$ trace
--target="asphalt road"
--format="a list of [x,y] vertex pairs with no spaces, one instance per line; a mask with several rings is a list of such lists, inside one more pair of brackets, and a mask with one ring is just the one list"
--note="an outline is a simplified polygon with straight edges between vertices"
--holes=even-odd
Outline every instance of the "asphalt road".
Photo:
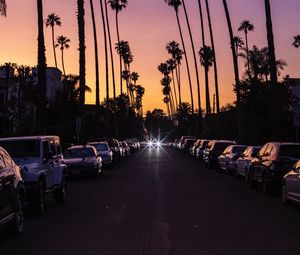
[[205,168],[198,162],[176,151],[167,149],[141,151],[112,169],[108,169],[98,180],[76,180],[69,183],[69,196],[66,205],[56,205],[50,196],[47,200],[47,211],[43,216],[27,218],[25,231],[20,237],[0,237],[0,255],[7,255],[50,255],[58,254],[77,255],[81,254],[94,255],[177,255],[252,254],[279,254],[298,255],[300,240],[300,208],[296,206],[288,207],[283,206],[278,197],[268,197],[255,190],[250,190],[248,186],[232,177]]

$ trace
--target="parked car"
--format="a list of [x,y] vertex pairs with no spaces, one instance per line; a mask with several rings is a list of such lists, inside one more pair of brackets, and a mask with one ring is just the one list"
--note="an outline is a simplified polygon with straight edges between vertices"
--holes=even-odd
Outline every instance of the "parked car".
[[286,174],[283,178],[282,187],[282,193],[281,197],[282,201],[284,204],[288,204],[290,202],[300,203],[300,159],[293,167],[291,171]]
[[178,148],[181,149],[182,149],[186,139],[197,139],[193,136],[181,136],[180,143],[179,141]]
[[112,138],[108,138],[103,140],[108,143],[108,144],[113,153],[113,162],[118,162],[122,160],[122,149],[119,144],[118,140]]
[[26,202],[26,194],[24,184],[21,175],[21,167],[17,166],[8,153],[4,149],[0,147],[0,228],[3,229],[3,228],[11,233],[15,234],[19,234],[23,232],[24,220],[24,213]]
[[132,154],[135,153],[135,152],[137,149],[134,143],[132,143],[134,142],[130,140],[126,140],[126,142],[130,149],[130,151]]
[[180,139],[176,139],[173,144],[173,148],[175,149],[179,149]]
[[130,152],[131,150],[129,146],[126,141],[122,141],[121,144],[124,150],[126,158],[127,157],[131,156],[130,155]]
[[102,161],[102,165],[104,166],[108,166],[108,167],[112,166],[113,162],[113,153],[110,148],[107,142],[93,142],[88,144],[88,145],[94,146],[97,152],[98,156],[101,156]]
[[196,150],[195,155],[196,159],[200,161],[203,161],[203,155],[204,151],[207,147],[209,142],[209,140],[206,140],[202,139],[200,144]]
[[194,157],[195,155],[196,157],[196,152],[197,148],[201,145],[201,141],[203,141],[201,139],[197,139],[193,145],[193,146],[190,147],[190,155]]
[[258,153],[261,148],[260,146],[249,146],[238,159],[236,163],[237,166],[236,171],[236,177],[238,178],[243,177],[245,178],[245,182],[248,183],[249,181],[249,166],[252,160],[256,157]]
[[249,171],[249,182],[252,188],[257,184],[262,186],[262,191],[266,194],[281,190],[281,187],[283,176],[288,173],[293,166],[300,157],[300,144],[296,143],[284,143],[272,142],[264,145],[259,152],[257,157],[253,159],[250,165]]
[[224,150],[218,158],[218,160],[219,168],[224,171],[228,174],[231,174],[236,172],[236,162],[237,160],[247,148],[247,146],[243,145],[230,145]]
[[100,155],[97,155],[97,152],[94,146],[88,145],[77,145],[69,148],[65,151],[63,155],[64,157],[64,162],[68,167],[68,174],[71,176],[92,176],[96,178],[100,175],[101,172],[102,162]]
[[185,139],[185,141],[183,145],[182,144],[182,149],[183,153],[188,154],[190,150],[190,149],[196,141],[196,139]]
[[41,214],[45,211],[45,195],[49,193],[53,194],[57,203],[62,203],[66,201],[66,190],[67,166],[62,161],[62,154],[60,140],[58,136],[33,136],[29,137],[13,137],[0,139],[0,146],[6,149],[7,151],[12,157],[15,163],[21,167],[23,180],[26,188],[27,200],[29,207],[33,212]]
[[208,168],[218,167],[218,158],[225,149],[230,145],[234,145],[237,144],[233,141],[221,140],[214,140],[209,142],[206,149],[204,150],[203,159],[205,166],[210,167]]

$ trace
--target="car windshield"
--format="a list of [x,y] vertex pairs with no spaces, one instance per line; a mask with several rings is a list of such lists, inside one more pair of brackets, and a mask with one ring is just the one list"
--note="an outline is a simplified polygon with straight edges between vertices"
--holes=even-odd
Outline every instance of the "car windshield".
[[37,140],[20,140],[18,141],[0,141],[0,146],[4,148],[11,156],[13,158],[21,158],[36,157],[40,157],[40,142]]
[[232,144],[226,143],[216,143],[213,148],[214,150],[219,151],[223,151],[230,145]]
[[207,147],[209,143],[209,141],[204,141],[202,144],[201,149],[202,147],[202,149]]
[[126,142],[129,146],[133,146],[133,142],[132,141],[128,141]]
[[107,144],[105,143],[101,143],[97,144],[90,144],[95,147],[97,151],[108,151],[109,149]]
[[71,149],[67,149],[64,154],[64,158],[86,158],[95,157],[95,153],[94,153],[93,149],[89,148],[75,148]]
[[246,147],[244,147],[238,146],[240,147],[233,147],[232,152],[233,153],[239,153],[237,154],[242,153],[248,148]]
[[260,151],[261,148],[259,147],[255,147],[257,148],[253,148],[252,156],[255,157],[257,156],[259,151]]
[[280,149],[279,156],[281,157],[285,157],[298,158],[296,159],[300,158],[300,145],[283,145],[279,147],[281,148]]

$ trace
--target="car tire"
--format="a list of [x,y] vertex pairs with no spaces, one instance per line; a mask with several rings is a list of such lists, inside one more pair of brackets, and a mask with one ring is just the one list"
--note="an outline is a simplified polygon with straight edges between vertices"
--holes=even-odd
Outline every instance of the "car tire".
[[248,184],[249,184],[249,169],[248,171],[246,167],[245,172],[245,183]]
[[291,204],[289,199],[288,199],[286,187],[286,186],[285,182],[282,186],[281,199],[282,203],[285,205],[289,205]]
[[64,203],[66,202],[67,194],[67,183],[65,175],[62,179],[62,181],[59,188],[58,189],[54,191],[53,195],[54,195],[55,202],[58,203]]
[[271,192],[270,188],[270,184],[267,182],[265,176],[262,181],[262,191],[265,195],[269,195]]
[[16,211],[15,215],[13,219],[9,225],[8,225],[6,230],[8,234],[17,235],[21,234],[23,232],[24,226],[25,208],[25,203],[26,205],[24,194],[19,190],[16,195],[15,201],[16,205]]
[[253,179],[252,175],[249,173],[248,175],[249,181],[249,185],[251,189],[257,188],[256,187],[256,183]]
[[45,211],[45,202],[44,185],[44,181],[40,180],[37,184],[35,194],[33,194],[32,203],[32,208],[34,213],[39,214],[43,214]]

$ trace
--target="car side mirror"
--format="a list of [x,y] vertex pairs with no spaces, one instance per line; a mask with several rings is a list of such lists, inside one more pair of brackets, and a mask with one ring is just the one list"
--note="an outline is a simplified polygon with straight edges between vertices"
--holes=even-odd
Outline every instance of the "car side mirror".
[[293,172],[297,174],[300,174],[300,168],[293,168]]

